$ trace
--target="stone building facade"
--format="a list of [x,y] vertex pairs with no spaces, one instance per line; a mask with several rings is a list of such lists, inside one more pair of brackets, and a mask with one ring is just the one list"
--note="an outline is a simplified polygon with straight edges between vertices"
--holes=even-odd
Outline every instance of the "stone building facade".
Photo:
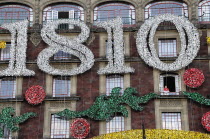
[[[210,110],[210,107],[195,102],[182,95],[181,91],[198,92],[204,96],[208,97],[210,74],[210,45],[207,44],[206,37],[210,36],[210,1],[206,0],[203,1],[195,0],[171,1],[137,0],[44,0],[0,0],[0,24],[12,22],[25,19],[29,20],[26,64],[27,68],[36,72],[35,76],[25,77],[1,77],[0,109],[10,106],[15,108],[17,116],[26,112],[36,112],[38,116],[20,125],[20,131],[16,133],[10,133],[10,137],[25,139],[57,138],[70,138],[69,127],[71,121],[61,121],[52,114],[61,111],[67,108],[72,110],[81,111],[88,109],[99,95],[108,93],[113,86],[119,86],[123,88],[130,87],[136,88],[139,93],[137,96],[141,96],[153,91],[161,96],[150,101],[144,105],[144,110],[140,112],[132,110],[128,107],[129,112],[129,116],[124,118],[120,115],[116,113],[115,123],[120,121],[121,126],[116,126],[116,130],[109,127],[115,125],[105,121],[96,121],[86,117],[90,125],[90,132],[87,138],[114,131],[134,129],[141,129],[143,123],[145,128],[154,129],[168,128],[163,123],[164,117],[171,116],[181,120],[174,124],[179,124],[175,129],[195,131],[208,133],[203,127],[201,123],[202,115]],[[198,28],[200,37],[200,49],[197,56],[191,64],[181,70],[173,72],[163,72],[148,66],[140,57],[137,50],[136,41],[136,35],[141,25],[150,18],[161,13],[170,13],[187,18]],[[84,44],[93,52],[95,60],[94,66],[89,70],[82,74],[71,76],[52,76],[40,70],[37,65],[37,55],[49,45],[43,41],[40,34],[43,25],[49,20],[61,19],[62,18],[70,18],[83,21],[87,24],[90,29],[90,36]],[[135,69],[134,73],[104,75],[100,75],[96,72],[107,65],[106,51],[107,31],[94,25],[94,21],[105,21],[108,19],[112,19],[117,16],[121,16],[124,24],[123,29],[125,61],[126,64]],[[173,24],[166,23],[160,25],[154,39],[160,58],[164,62],[173,62],[177,57],[181,47],[178,33]],[[197,68],[202,70],[205,76],[205,81],[201,87],[193,89],[186,86],[183,81],[183,75],[185,70],[191,68]],[[54,67],[62,69],[68,69],[76,67],[80,64],[79,59],[71,55],[61,52],[50,59],[50,64]],[[30,105],[24,98],[24,94],[28,88],[34,85],[39,85],[43,87],[47,95],[44,101],[38,105]],[[80,32],[80,28],[71,29],[69,25],[64,24],[58,27],[57,33],[71,38],[76,37]],[[1,55],[0,68],[3,69],[9,64],[9,51],[1,49]],[[10,33],[4,29],[0,29],[0,41],[6,41],[8,46],[10,45],[11,37]],[[11,96],[4,96],[3,89],[3,82],[8,80],[12,82],[13,90],[7,89]],[[167,84],[171,86],[169,94],[163,94],[163,87]],[[53,122],[58,122],[57,126],[65,122],[65,127],[54,127]],[[168,48],[167,52],[160,50],[160,48],[165,49],[166,45],[173,47],[174,50]],[[115,6],[116,11],[112,10]],[[57,130],[66,130],[60,132]],[[63,89],[64,85],[67,89]],[[167,56],[160,56],[165,54]]]

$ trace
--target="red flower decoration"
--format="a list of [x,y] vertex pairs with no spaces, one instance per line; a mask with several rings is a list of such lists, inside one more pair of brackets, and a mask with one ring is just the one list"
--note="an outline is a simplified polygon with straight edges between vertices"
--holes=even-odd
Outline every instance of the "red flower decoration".
[[187,86],[192,88],[196,88],[200,86],[201,86],[205,79],[203,72],[200,70],[195,68],[191,68],[191,69],[186,70],[183,77],[184,77],[184,82]]
[[208,112],[204,114],[202,118],[202,122],[201,120],[202,124],[207,131],[210,131],[210,112]]
[[73,120],[72,125],[71,123],[70,129],[72,136],[78,139],[81,139],[86,137],[89,133],[90,129],[90,124],[87,122],[88,121],[82,118],[76,118],[78,119]]
[[33,86],[28,89],[25,94],[25,98],[28,102],[30,104],[36,105],[42,102],[45,98],[46,94],[44,90],[41,86],[37,85],[35,86]]

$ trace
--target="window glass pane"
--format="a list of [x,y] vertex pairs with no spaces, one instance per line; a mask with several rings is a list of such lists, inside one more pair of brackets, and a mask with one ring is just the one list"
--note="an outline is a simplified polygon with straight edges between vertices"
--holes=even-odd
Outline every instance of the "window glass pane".
[[177,55],[177,48],[176,39],[159,39],[158,41],[159,57],[176,57]]
[[123,78],[123,76],[121,75],[110,75],[106,76],[106,95],[110,95],[111,92],[114,87],[121,87],[122,88],[121,93],[123,92],[124,85],[123,81],[124,83]]
[[148,19],[150,17],[156,16],[160,14],[164,14],[168,13],[177,15],[178,16],[183,16],[188,17],[188,8],[186,4],[185,3],[166,1],[162,2],[156,2],[149,4],[145,7],[145,18]]
[[106,133],[118,132],[119,131],[124,131],[125,127],[124,129],[124,117],[122,116],[115,116],[113,119],[106,123]]
[[60,117],[56,115],[51,115],[51,138],[69,138],[70,134],[70,132],[69,125],[70,127],[69,121]]
[[4,6],[0,6],[0,24],[7,23],[9,23],[19,21],[26,19],[28,19],[30,21],[30,25],[32,25],[33,17],[33,12],[31,8],[26,6],[20,5],[2,5]]
[[118,3],[110,3],[108,4],[104,4],[95,8],[94,11],[94,21],[105,21],[116,18],[117,16],[118,18],[118,16],[122,18],[123,22],[123,24],[135,24],[135,10],[133,6],[128,4]]
[[181,113],[162,113],[162,128],[165,129],[182,130],[181,129]]
[[57,52],[54,56],[54,60],[67,60],[71,59],[71,55],[68,53],[62,52],[64,51],[61,51]]
[[16,83],[15,78],[5,77],[7,78],[4,78],[0,79],[0,98],[4,99],[5,98],[15,98],[16,87]]
[[198,13],[199,17],[199,21],[210,21],[210,1],[208,0],[203,0],[203,1],[199,3],[199,8],[198,6],[199,12]]
[[54,77],[53,86],[53,97],[66,97],[70,96],[70,90],[71,84],[70,77],[65,77],[66,76],[62,77]]
[[1,50],[1,60],[10,60],[11,56],[10,58],[10,53],[11,43],[6,42],[8,43],[6,43],[6,48],[2,49]]

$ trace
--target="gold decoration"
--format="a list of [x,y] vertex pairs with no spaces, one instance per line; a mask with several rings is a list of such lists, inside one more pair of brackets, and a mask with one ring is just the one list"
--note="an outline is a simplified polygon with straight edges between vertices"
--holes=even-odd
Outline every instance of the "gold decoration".
[[208,44],[210,44],[210,37],[206,37],[207,43]]
[[[145,130],[146,134],[146,139],[210,139],[210,135],[208,134],[201,133],[192,131],[176,130],[158,129],[147,129]],[[99,136],[91,138],[93,139],[140,139],[144,138],[142,136],[143,134],[141,129],[134,129],[136,130],[131,130],[106,134]]]
[[2,49],[6,47],[6,42],[4,41],[0,41],[0,48]]

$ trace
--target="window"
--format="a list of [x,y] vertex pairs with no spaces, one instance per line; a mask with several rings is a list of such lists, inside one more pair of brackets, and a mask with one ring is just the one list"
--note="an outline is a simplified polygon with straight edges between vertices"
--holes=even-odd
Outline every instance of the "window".
[[170,1],[163,1],[165,2],[161,1],[163,2],[154,2],[150,4],[148,4],[145,8],[145,19],[147,19],[154,16],[161,14],[169,13],[174,14],[178,16],[183,16],[188,17],[188,8],[186,4],[185,3]]
[[[84,18],[84,12],[83,8],[77,5],[71,4],[58,4],[56,5],[51,5],[45,8],[43,14],[43,21],[45,24],[48,20],[49,21],[60,19],[65,19],[82,20],[83,22]],[[58,29],[72,29],[72,26],[71,26],[67,24],[62,24],[60,25],[59,25]]]
[[71,59],[71,55],[68,53],[61,51],[60,51],[56,53],[53,58],[55,59],[53,60],[67,60]]
[[71,82],[70,77],[66,76],[57,77],[59,76],[53,78],[53,97],[69,97],[70,95],[71,86]]
[[10,58],[10,53],[11,43],[6,42],[8,43],[6,43],[6,48],[1,49],[1,60],[10,60],[11,56]]
[[60,117],[56,115],[51,115],[51,130],[50,134],[51,138],[69,138],[70,136],[70,122],[67,120]]
[[16,79],[13,77],[3,77],[5,78],[1,78],[0,81],[0,98],[3,99],[11,98],[15,98],[16,92]]
[[161,75],[160,76],[160,82],[159,86],[161,94],[162,95],[179,95],[180,88],[179,85],[180,87],[179,82],[179,76],[176,74],[163,74]]
[[115,75],[107,75],[106,78],[106,95],[110,95],[111,92],[114,87],[121,87],[122,88],[121,93],[122,94],[124,86],[124,84],[123,75],[113,74]]
[[159,57],[176,57],[177,55],[177,48],[176,39],[159,39],[158,41]]
[[19,21],[26,19],[30,21],[30,26],[32,26],[33,18],[33,12],[31,8],[23,5],[17,5],[13,4],[15,5],[4,5],[0,6],[0,25],[4,23],[9,23]]
[[210,1],[208,0],[203,0],[203,1],[199,3],[198,11],[199,21],[205,21],[203,22],[207,21],[210,21]]
[[3,138],[0,139],[12,139],[11,133],[9,129],[8,128],[7,129],[5,125],[0,123],[0,128],[3,129]]
[[135,24],[135,9],[132,5],[128,4],[120,3],[107,3],[109,4],[104,4],[96,7],[94,10],[94,21],[105,21],[116,18],[118,16],[122,18],[123,22],[123,24],[127,24],[130,25]]
[[125,129],[124,121],[124,117],[122,116],[115,116],[113,119],[106,123],[106,133],[110,133],[115,132],[124,131]]
[[165,129],[180,130],[181,130],[181,113],[174,113],[170,112],[170,113],[163,112],[162,115],[162,128]]

